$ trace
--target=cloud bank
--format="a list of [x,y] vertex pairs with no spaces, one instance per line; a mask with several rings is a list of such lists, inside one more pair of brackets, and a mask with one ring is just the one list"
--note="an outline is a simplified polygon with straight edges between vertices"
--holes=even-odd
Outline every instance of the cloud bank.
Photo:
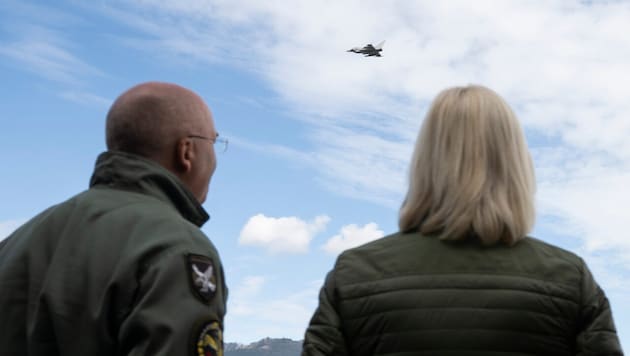
[[[394,207],[399,205],[405,190],[407,166],[415,138],[427,106],[437,93],[446,87],[471,83],[487,85],[503,95],[514,108],[525,127],[539,174],[540,214],[554,214],[563,228],[579,228],[579,235],[593,250],[604,246],[619,247],[628,252],[628,243],[616,237],[624,231],[593,228],[602,220],[591,214],[592,197],[616,195],[608,204],[615,213],[608,220],[629,220],[630,213],[625,213],[630,197],[616,194],[617,185],[606,185],[601,176],[620,183],[630,171],[630,107],[624,83],[630,82],[630,44],[625,36],[630,30],[630,4],[626,2],[575,2],[553,1],[515,2],[403,2],[354,1],[292,2],[271,1],[254,4],[248,1],[215,1],[210,3],[190,0],[174,2],[148,1],[133,5],[113,5],[111,14],[148,35],[150,40],[132,42],[144,50],[212,63],[221,62],[253,72],[265,80],[293,110],[293,117],[311,125],[313,167],[318,170],[320,183],[337,193]],[[345,52],[349,47],[387,39],[382,58],[366,58]],[[124,9],[143,10],[144,15],[127,15],[120,15]],[[547,174],[566,167],[566,174]],[[599,166],[597,172],[579,167]],[[575,202],[575,195],[584,197]]]

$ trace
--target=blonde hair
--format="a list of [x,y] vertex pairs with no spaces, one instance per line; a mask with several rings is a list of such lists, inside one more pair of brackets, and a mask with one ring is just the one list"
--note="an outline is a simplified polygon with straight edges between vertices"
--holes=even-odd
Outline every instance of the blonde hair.
[[531,230],[535,217],[534,205],[535,181],[533,166],[522,129],[514,113],[505,101],[493,91],[481,86],[472,85],[464,87],[456,87],[444,90],[434,100],[420,131],[411,161],[408,192],[400,210],[399,225],[402,232],[417,229],[424,235],[437,235],[444,240],[459,240],[475,234],[487,246],[502,241],[509,245],[515,244]]

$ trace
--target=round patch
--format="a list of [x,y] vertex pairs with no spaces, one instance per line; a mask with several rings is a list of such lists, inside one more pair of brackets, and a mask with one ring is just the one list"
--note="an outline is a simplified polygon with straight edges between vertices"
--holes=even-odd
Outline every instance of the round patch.
[[193,348],[194,350],[193,355],[202,356],[223,356],[223,347],[222,332],[218,322],[213,321],[201,324],[201,326],[196,329]]

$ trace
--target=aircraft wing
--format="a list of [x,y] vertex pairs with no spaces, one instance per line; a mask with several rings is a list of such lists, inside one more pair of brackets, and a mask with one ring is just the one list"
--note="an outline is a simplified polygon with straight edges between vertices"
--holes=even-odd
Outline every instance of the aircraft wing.
[[366,45],[363,49],[369,51],[375,51],[375,47],[371,44]]

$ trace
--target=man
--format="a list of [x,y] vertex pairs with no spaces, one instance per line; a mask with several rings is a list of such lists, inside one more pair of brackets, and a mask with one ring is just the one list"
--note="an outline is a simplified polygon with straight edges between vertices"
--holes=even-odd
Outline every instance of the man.
[[151,82],[138,85],[125,92],[114,102],[107,115],[106,132],[107,150],[98,157],[88,190],[43,212],[18,229],[0,245],[0,319],[3,325],[0,334],[0,351],[5,355],[223,355],[222,335],[227,293],[222,266],[216,249],[199,228],[209,217],[200,204],[205,201],[211,176],[216,168],[214,145],[218,137],[211,113],[201,98],[191,91],[174,84]]

